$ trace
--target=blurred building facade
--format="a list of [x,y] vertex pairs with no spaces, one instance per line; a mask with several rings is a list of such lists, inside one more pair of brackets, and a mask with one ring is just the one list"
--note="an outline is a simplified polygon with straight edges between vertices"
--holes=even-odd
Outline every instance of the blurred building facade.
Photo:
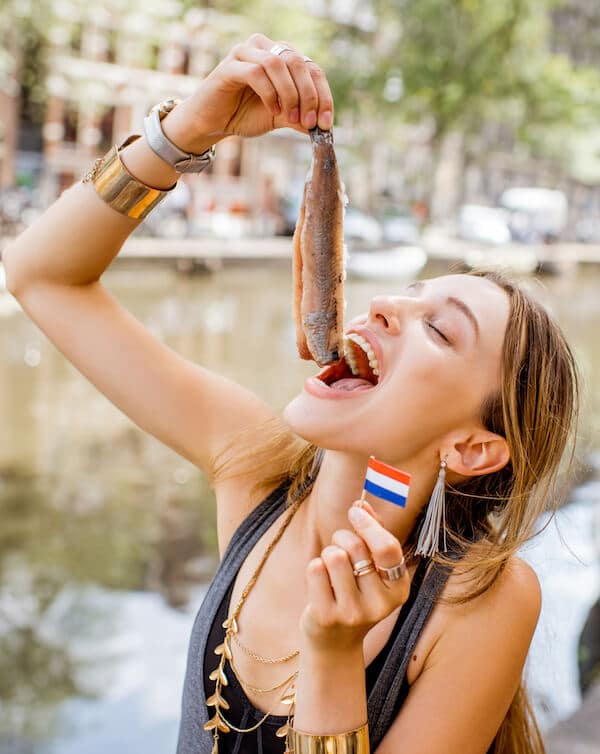
[[[247,20],[179,0],[105,0],[88,4],[82,0],[46,0],[38,5],[49,9],[47,35],[52,46],[47,61],[45,121],[40,134],[25,134],[19,119],[21,84],[19,68],[2,66],[2,51],[19,60],[17,37],[9,24],[0,23],[0,189],[13,185],[16,179],[41,187],[43,207],[86,171],[95,158],[133,132],[140,132],[144,115],[153,104],[167,97],[186,98],[229,48],[247,34]],[[503,190],[515,185],[540,185],[564,190],[576,215],[600,210],[600,193],[596,181],[580,182],[558,161],[534,159],[520,150],[513,134],[506,134],[500,126],[483,123],[480,135],[466,144],[454,133],[444,148],[433,192],[427,177],[433,169],[427,122],[418,124],[396,123],[396,143],[376,139],[365,149],[350,149],[343,154],[342,144],[363,144],[365,128],[376,134],[381,129],[354,122],[349,114],[335,132],[351,204],[379,213],[384,203],[401,208],[425,203],[435,219],[452,218],[463,201],[493,204]],[[307,138],[286,129],[258,139],[227,139],[219,144],[218,157],[211,169],[198,176],[188,175],[181,180],[179,193],[162,204],[183,212],[196,224],[198,233],[221,235],[269,234],[282,228],[279,197],[299,198],[311,150]],[[600,48],[578,42],[581,29],[590,29],[600,12],[584,0],[565,0],[552,16],[554,47],[579,62],[600,62]],[[306,10],[367,31],[377,27],[377,17],[370,3],[349,2],[330,5],[320,0],[306,0]],[[33,0],[12,0],[13,12],[32,13],[38,8]],[[162,222],[158,211],[146,226]]]
[[[220,13],[210,8],[193,8],[185,13],[182,2],[169,0],[107,1],[101,4],[87,4],[80,0],[55,0],[52,4],[51,28],[47,31],[52,45],[47,65],[47,101],[41,153],[17,150],[19,87],[15,76],[13,85],[0,87],[0,107],[3,114],[2,163],[0,188],[13,185],[17,160],[22,172],[34,173],[32,182],[41,187],[44,205],[83,175],[95,159],[132,132],[141,132],[143,118],[152,105],[168,97],[185,99],[242,33],[239,17]],[[263,140],[228,138],[219,144],[217,161],[203,175],[188,175],[179,183],[186,183],[173,199],[173,208],[222,228],[225,234],[273,233],[279,222],[277,198],[299,168],[288,159],[299,149],[304,172],[305,150],[291,131]]]

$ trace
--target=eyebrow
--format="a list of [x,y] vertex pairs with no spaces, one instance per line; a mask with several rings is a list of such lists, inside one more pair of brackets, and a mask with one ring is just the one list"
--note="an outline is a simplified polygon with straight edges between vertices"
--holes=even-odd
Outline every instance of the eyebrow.
[[[448,296],[444,303],[448,305],[452,305],[465,315],[473,327],[477,339],[479,338],[480,330],[479,324],[477,319],[471,308],[461,299],[454,296]],[[425,281],[418,281],[407,286],[407,289],[419,292],[423,290],[425,286]]]

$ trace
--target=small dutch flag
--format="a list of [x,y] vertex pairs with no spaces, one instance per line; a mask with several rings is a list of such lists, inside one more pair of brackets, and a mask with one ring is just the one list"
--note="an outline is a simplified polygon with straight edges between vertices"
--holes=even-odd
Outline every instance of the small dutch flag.
[[411,479],[411,475],[384,463],[371,456],[368,462],[363,491],[363,499],[366,492],[392,503],[402,507],[406,505]]

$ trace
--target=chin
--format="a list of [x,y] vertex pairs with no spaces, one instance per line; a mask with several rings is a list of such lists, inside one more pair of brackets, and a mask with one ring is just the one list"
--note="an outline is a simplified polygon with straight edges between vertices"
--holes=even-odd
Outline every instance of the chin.
[[348,441],[351,437],[356,443],[357,438],[348,425],[348,417],[335,405],[327,405],[303,391],[289,402],[282,412],[283,419],[293,432],[303,439],[321,448],[338,451],[355,452],[360,450],[354,446],[349,446]]
[[307,396],[302,393],[300,393],[287,404],[283,411],[283,418],[285,422],[295,434],[307,441],[322,447],[323,433],[322,418],[317,410],[306,400]]

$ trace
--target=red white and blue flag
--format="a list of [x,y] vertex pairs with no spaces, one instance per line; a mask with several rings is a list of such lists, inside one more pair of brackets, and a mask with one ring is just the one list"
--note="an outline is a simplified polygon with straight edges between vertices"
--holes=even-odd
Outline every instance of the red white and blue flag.
[[377,497],[402,507],[406,505],[411,479],[411,475],[384,463],[371,456],[368,462],[367,470],[365,478],[363,495],[367,492]]

